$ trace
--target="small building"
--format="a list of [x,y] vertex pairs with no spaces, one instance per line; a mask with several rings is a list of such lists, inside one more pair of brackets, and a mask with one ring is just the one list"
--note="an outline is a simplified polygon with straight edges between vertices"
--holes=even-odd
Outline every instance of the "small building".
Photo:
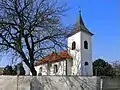
[[69,35],[68,36],[68,50],[65,50],[58,53],[54,52],[51,53],[39,60],[36,64],[35,68],[37,72],[37,75],[78,75],[87,76],[91,76],[93,75],[92,62],[92,35],[93,35],[86,27],[83,22],[81,14],[80,14],[78,19],[73,29]]

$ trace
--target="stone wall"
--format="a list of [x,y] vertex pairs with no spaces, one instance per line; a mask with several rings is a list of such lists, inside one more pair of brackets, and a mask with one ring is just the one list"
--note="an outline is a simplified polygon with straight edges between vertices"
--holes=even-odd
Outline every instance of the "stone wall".
[[14,76],[0,76],[0,90],[99,90],[100,83],[99,83],[100,78],[96,77],[89,77],[73,76],[34,76],[36,77],[28,76],[18,76],[20,77]]
[[103,90],[120,90],[120,77],[113,77],[115,78],[109,77],[102,77],[103,81]]
[[[0,76],[0,90],[30,90],[30,77],[26,77],[22,76],[23,77],[11,76]],[[18,87],[17,88],[17,86],[18,86]]]

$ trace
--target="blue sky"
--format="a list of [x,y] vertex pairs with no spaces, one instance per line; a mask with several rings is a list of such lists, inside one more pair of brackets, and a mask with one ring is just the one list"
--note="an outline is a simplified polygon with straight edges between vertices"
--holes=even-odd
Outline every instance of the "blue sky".
[[[78,11],[81,10],[82,12],[82,16],[85,24],[88,29],[93,33],[94,33],[93,40],[93,60],[95,60],[97,58],[102,58],[106,60],[107,61],[111,62],[115,60],[120,60],[120,0],[61,0],[62,4],[63,2],[68,4],[68,7],[70,7],[70,10],[66,12],[66,16],[62,20],[64,24],[69,25],[71,25],[75,23],[77,19],[78,15]],[[0,62],[0,66],[4,66],[10,63],[8,57],[4,57]]]
[[74,24],[75,23],[78,16],[78,11],[81,10],[82,12],[82,16],[85,24],[88,29],[93,33],[94,33],[93,40],[93,60],[95,60],[97,58],[102,58],[109,62],[111,62],[115,60],[120,60],[120,0],[64,0],[62,1],[68,3],[68,5],[71,9],[67,12],[67,16],[63,18],[63,22],[68,25],[70,24]]

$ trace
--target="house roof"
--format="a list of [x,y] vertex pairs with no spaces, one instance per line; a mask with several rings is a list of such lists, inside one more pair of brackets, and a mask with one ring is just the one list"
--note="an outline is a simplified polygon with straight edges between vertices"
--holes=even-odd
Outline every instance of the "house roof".
[[80,31],[86,32],[87,33],[91,35],[93,35],[86,27],[83,21],[81,14],[80,14],[76,23],[73,29],[68,35],[68,37],[69,37],[79,32]]
[[38,65],[50,62],[56,62],[67,59],[72,59],[72,56],[69,55],[67,50],[63,50],[65,51],[61,51],[60,53],[53,52],[42,58],[34,64],[36,65],[34,66],[38,66]]

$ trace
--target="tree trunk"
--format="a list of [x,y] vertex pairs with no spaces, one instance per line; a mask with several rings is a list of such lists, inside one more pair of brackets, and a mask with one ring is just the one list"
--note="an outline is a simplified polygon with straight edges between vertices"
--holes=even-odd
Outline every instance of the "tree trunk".
[[34,62],[33,51],[30,50],[30,70],[33,76],[36,76],[37,74],[37,73],[34,67]]
[[25,62],[25,63],[29,68],[33,76],[36,76],[37,74],[37,73],[34,67],[34,63],[32,63],[30,64],[27,59],[23,61]]
[[32,74],[32,76],[36,76],[37,74],[37,73],[34,67],[30,67],[30,70]]

